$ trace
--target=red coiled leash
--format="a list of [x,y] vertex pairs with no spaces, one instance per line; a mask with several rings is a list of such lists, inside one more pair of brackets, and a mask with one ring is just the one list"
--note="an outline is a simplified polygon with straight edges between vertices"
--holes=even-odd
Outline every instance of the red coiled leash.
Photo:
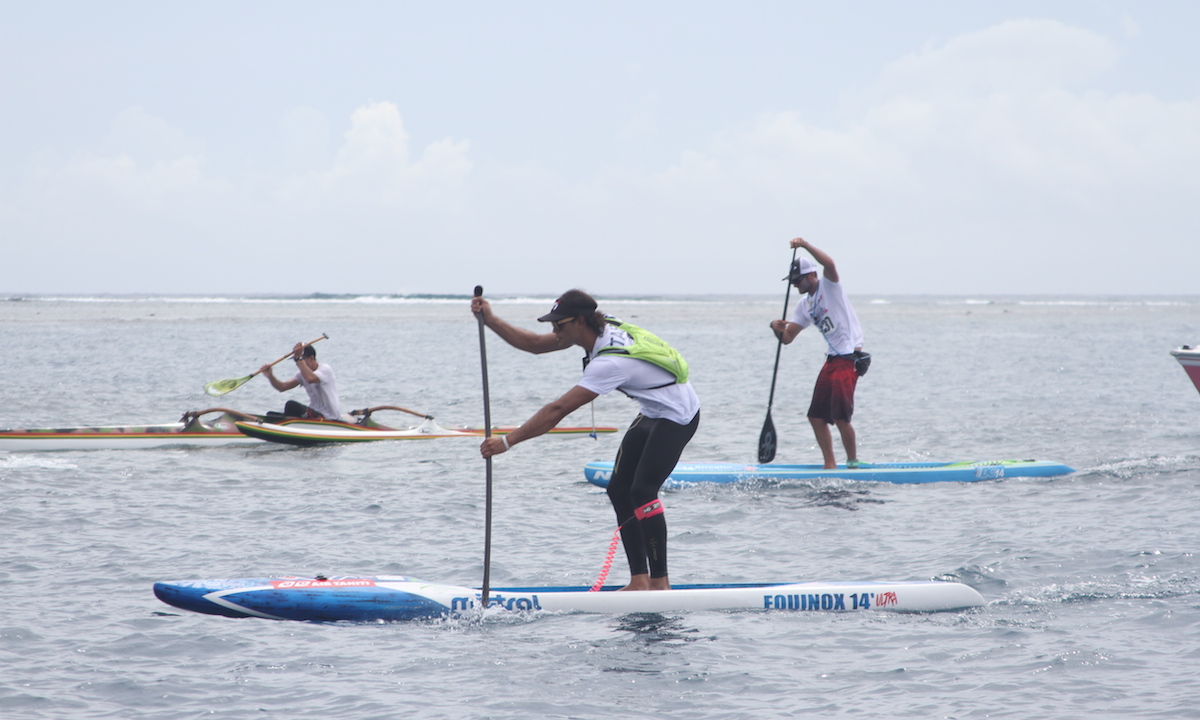
[[601,590],[611,569],[620,539],[620,526],[614,532],[604,563],[600,573],[595,583],[590,587],[589,592],[595,592]]

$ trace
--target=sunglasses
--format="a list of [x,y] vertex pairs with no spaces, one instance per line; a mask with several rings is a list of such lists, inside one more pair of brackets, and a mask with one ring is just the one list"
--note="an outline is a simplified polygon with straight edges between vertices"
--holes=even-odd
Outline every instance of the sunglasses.
[[560,329],[567,324],[577,319],[576,317],[568,318],[552,322],[552,326],[556,329]]

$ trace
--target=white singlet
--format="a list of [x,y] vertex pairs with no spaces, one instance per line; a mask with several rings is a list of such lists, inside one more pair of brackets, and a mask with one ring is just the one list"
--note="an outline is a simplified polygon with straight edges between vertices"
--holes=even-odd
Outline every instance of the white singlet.
[[309,384],[300,372],[295,373],[294,379],[298,380],[307,392],[309,400],[308,406],[328,419],[341,419],[340,402],[338,396],[335,377],[332,368],[327,364],[319,364],[314,374],[320,379],[320,383]]
[[863,333],[856,314],[846,297],[840,284],[819,275],[817,290],[806,298],[801,298],[794,310],[791,322],[806,328],[814,323],[828,342],[829,348],[826,355],[846,355],[852,353],[863,345]]
[[597,355],[599,349],[614,345],[631,345],[632,341],[627,333],[609,324],[599,337],[589,354],[590,361],[577,385],[602,396],[614,390],[620,390],[639,402],[641,414],[648,418],[663,418],[682,425],[690,423],[700,408],[700,402],[690,382],[679,384],[672,373],[650,362],[620,355],[607,354]]

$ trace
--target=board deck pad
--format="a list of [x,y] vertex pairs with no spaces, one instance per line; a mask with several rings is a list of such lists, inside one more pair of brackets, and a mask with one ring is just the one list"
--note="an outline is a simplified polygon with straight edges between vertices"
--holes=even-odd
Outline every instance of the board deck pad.
[[[865,464],[853,470],[842,465],[836,469],[824,469],[818,465],[704,463],[678,463],[666,483],[677,486],[693,483],[729,483],[756,480],[785,480],[831,478],[903,484],[938,482],[968,482],[1016,477],[1053,477],[1072,473],[1075,469],[1057,462],[1033,460],[1004,460],[946,463],[934,462]],[[601,487],[607,487],[613,468],[613,462],[593,462],[585,466],[584,472],[586,481]]]

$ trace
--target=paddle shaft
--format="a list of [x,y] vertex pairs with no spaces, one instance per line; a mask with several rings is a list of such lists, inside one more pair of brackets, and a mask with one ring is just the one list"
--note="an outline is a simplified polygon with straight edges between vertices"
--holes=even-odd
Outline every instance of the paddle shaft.
[[[778,341],[773,371],[766,416],[759,440],[758,453],[758,459],[760,463],[769,463],[775,458],[777,444],[777,436],[771,415],[783,340],[782,331]],[[787,280],[787,287],[782,318],[786,325],[787,319],[787,311],[790,299],[791,279],[791,266],[789,266],[789,274]],[[795,263],[796,251],[794,247],[792,262]]]
[[[490,567],[492,522],[493,488],[492,457],[485,458],[486,476],[485,528],[484,568],[481,590],[482,607],[486,610],[489,600]],[[485,336],[485,325],[483,316],[481,312],[477,314],[482,375],[485,439],[491,437],[490,401]],[[477,285],[474,290],[474,297],[482,297],[483,291],[482,286]]]
[[[769,396],[767,412],[769,416],[773,401],[773,397],[776,385],[776,381],[783,342],[782,332],[778,341]],[[789,276],[785,293],[785,301],[782,316],[783,321],[786,323],[787,319],[787,312],[790,300],[790,292],[792,285],[790,278],[790,271],[791,265],[789,265]],[[797,249],[793,248],[792,264],[795,262]]]

